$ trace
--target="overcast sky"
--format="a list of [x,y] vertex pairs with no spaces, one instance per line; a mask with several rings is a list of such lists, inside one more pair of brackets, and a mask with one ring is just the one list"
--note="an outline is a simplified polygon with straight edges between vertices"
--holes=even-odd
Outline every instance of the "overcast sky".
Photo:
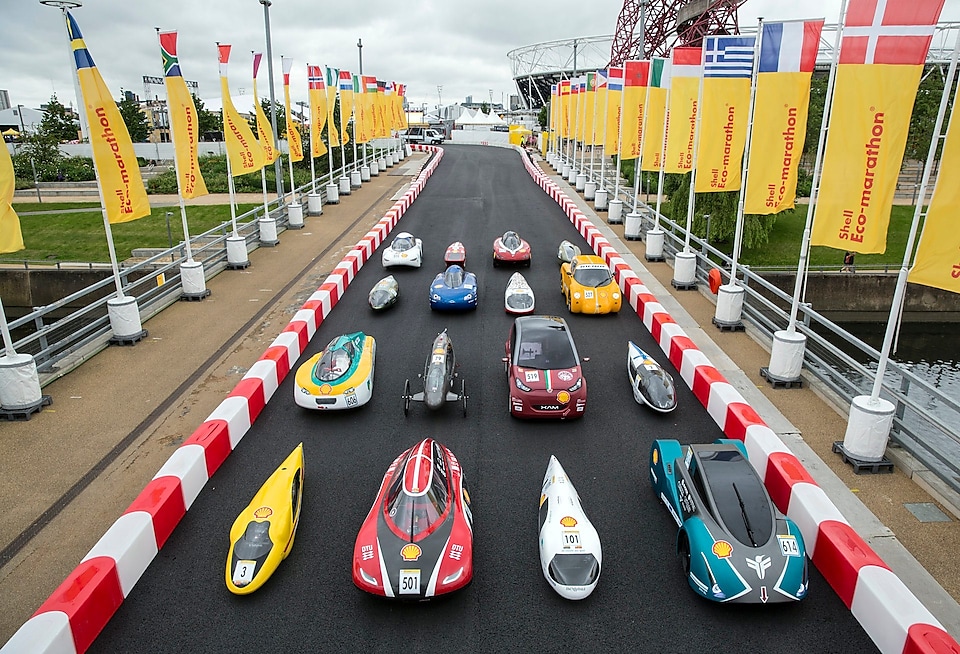
[[[545,41],[613,34],[623,0],[463,0],[359,0],[355,2],[323,3],[312,0],[273,0],[270,15],[277,97],[282,100],[280,54],[294,59],[291,93],[294,102],[306,98],[305,63],[317,64],[358,71],[358,39],[362,39],[363,73],[407,84],[409,102],[436,105],[441,85],[443,105],[461,101],[471,94],[475,101],[505,101],[515,92],[507,51]],[[234,45],[229,70],[231,93],[239,108],[238,95],[251,93],[251,50],[265,51],[264,10],[258,0],[84,0],[82,7],[72,10],[86,43],[109,88],[119,96],[122,87],[144,97],[143,75],[162,76],[161,60],[154,27],[179,31],[179,59],[186,79],[199,82],[201,99],[220,107],[216,41]],[[39,0],[5,0],[0,30],[0,88],[9,91],[11,102],[37,108],[55,93],[63,104],[76,104],[66,33],[60,10],[39,4]],[[841,0],[749,0],[740,8],[740,25],[753,25],[760,15],[767,20],[824,17],[828,23],[836,23]],[[960,20],[960,1],[948,0],[941,20]],[[265,62],[258,77],[258,93],[263,97],[269,94]],[[163,90],[155,85],[150,94],[164,96]]]

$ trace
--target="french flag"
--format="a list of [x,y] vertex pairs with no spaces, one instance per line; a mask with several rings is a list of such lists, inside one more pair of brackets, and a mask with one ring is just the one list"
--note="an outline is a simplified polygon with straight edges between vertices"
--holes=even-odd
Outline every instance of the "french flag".
[[763,24],[759,69],[758,73],[795,72],[812,73],[815,66],[821,31],[824,23],[823,19],[815,20],[768,23]]

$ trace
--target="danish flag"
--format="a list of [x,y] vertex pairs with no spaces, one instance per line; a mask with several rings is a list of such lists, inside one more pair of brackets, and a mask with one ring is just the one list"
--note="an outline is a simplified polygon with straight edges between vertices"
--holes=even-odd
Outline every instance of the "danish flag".
[[945,0],[850,0],[843,28],[839,64],[876,64],[921,65],[925,63],[931,40]]

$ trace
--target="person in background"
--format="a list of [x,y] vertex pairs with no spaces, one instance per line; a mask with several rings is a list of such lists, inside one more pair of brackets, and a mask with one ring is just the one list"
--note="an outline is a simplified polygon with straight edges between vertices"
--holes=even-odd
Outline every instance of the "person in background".
[[840,272],[855,272],[855,268],[854,261],[855,253],[850,251],[846,251],[843,260],[843,265]]

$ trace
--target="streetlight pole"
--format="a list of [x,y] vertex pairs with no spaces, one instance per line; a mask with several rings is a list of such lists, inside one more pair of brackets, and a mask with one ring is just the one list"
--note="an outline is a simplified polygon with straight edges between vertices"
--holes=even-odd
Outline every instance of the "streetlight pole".
[[[40,4],[60,9],[64,16],[67,11],[81,7],[83,3],[73,0],[40,0]],[[80,127],[80,140],[83,141],[88,135],[88,128],[86,114],[83,106],[79,104],[77,114],[78,112]],[[72,74],[76,98],[82,98],[77,75]],[[71,45],[68,40],[67,47],[68,57],[71,65],[74,69],[76,66]]]
[[[35,189],[37,194],[38,202],[42,203],[41,193],[39,187],[37,174],[33,157],[31,153],[30,159],[33,176],[35,184]],[[24,137],[25,133],[25,129],[22,112],[23,105],[18,103],[18,114],[21,126],[21,141]]]
[[442,85],[437,85],[438,95],[438,118],[442,120],[441,112],[442,110]]
[[[264,6],[264,18],[266,42],[266,49],[268,72],[268,79],[270,87],[271,115],[271,124],[274,136],[274,147],[279,151],[275,92],[274,87],[274,75],[272,59],[272,45],[269,12],[269,8],[272,4],[272,0],[258,0]],[[274,162],[277,193],[278,200],[282,200],[284,194],[283,192],[282,169],[281,158],[279,156]]]
[[362,49],[363,47],[361,38],[358,38],[357,46],[358,48],[358,52],[359,74],[361,75],[363,74],[362,53]]

